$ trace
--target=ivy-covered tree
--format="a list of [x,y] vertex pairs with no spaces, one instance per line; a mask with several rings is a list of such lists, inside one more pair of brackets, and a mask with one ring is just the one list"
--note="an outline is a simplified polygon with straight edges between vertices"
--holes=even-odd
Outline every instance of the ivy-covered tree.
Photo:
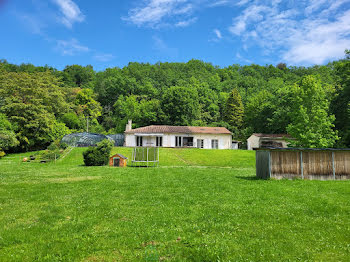
[[291,90],[291,110],[290,114],[291,122],[287,128],[288,133],[296,140],[291,141],[291,144],[298,147],[319,148],[328,147],[332,147],[338,139],[337,133],[333,130],[335,117],[329,113],[329,102],[326,96],[326,91],[322,86],[319,80],[313,76],[305,76],[299,83],[294,85]]
[[241,98],[240,94],[237,88],[234,88],[230,94],[229,94],[226,105],[225,118],[226,122],[230,125],[233,130],[238,130],[236,129],[242,128],[243,124],[244,109]]

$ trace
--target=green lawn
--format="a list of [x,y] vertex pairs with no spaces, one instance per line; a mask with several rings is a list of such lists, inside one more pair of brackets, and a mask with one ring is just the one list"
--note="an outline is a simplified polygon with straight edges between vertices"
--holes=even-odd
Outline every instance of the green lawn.
[[[84,149],[78,148],[55,164],[21,163],[19,155],[11,155],[0,160],[0,261],[192,261],[306,261],[350,261],[350,181],[255,180],[255,163],[254,152],[227,150],[165,149],[160,150],[160,168],[136,168],[84,167],[81,154]],[[131,148],[116,148],[112,150],[131,157]]]

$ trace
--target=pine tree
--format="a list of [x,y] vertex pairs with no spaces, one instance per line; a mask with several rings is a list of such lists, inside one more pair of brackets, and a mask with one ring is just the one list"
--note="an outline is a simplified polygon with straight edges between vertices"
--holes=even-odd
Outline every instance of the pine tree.
[[234,88],[230,94],[227,100],[225,114],[225,119],[227,123],[231,126],[233,130],[238,130],[236,129],[242,128],[243,124],[244,107],[243,106],[241,97],[239,92],[237,88]]

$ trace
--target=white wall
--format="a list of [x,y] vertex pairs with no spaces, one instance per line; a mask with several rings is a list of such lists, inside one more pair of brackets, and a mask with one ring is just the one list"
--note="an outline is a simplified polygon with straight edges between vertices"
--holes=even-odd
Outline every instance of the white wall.
[[[196,148],[197,146],[197,139],[204,139],[204,149],[211,149],[211,139],[218,139],[218,145],[219,149],[231,149],[232,142],[232,138],[231,134],[194,134],[190,135],[184,134],[163,134],[163,147],[175,147],[175,136],[187,137],[186,136],[194,138],[194,143],[193,147]],[[125,146],[130,147],[136,147],[136,136],[133,134],[125,134]],[[149,137],[145,136],[143,138],[143,146],[156,146],[156,136]]]
[[130,147],[135,147],[136,145],[136,138],[134,134],[125,134],[125,146]]
[[216,139],[218,140],[218,148],[221,149],[231,149],[232,141],[232,135],[230,134],[194,134],[194,147],[197,147],[197,139],[203,139],[204,141],[204,148],[207,149],[211,149],[211,140]]
[[247,149],[249,150],[253,150],[253,148],[259,148],[259,140],[260,138],[258,136],[252,135],[247,139]]

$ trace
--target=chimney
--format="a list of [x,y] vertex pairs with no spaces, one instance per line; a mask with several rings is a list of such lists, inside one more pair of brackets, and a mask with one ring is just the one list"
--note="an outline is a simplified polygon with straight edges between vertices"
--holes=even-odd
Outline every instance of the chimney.
[[127,122],[125,131],[129,131],[132,130],[132,120],[128,120],[128,124]]

